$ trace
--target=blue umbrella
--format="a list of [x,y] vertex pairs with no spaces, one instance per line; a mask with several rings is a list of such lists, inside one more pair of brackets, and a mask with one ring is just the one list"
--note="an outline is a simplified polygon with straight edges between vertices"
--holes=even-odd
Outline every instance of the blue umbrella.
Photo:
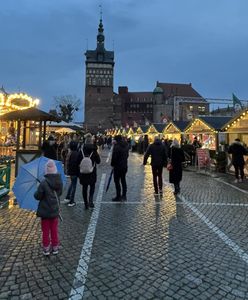
[[[45,165],[49,159],[43,156],[41,157],[21,166],[19,169],[18,174],[13,187],[13,191],[16,197],[18,203],[20,207],[29,210],[36,211],[38,207],[38,201],[34,199],[34,194],[38,187],[39,183],[44,177]],[[61,161],[54,160],[58,171],[61,175],[64,186],[67,180],[66,179]]]

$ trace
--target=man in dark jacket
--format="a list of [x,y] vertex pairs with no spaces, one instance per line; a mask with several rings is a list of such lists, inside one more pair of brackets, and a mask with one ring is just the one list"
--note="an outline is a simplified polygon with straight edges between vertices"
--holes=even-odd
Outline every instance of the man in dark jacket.
[[77,184],[77,180],[79,173],[78,163],[79,159],[79,152],[77,151],[78,143],[75,141],[71,141],[69,145],[70,149],[70,151],[68,155],[67,171],[66,174],[70,176],[71,183],[68,189],[66,198],[64,199],[64,203],[68,203],[68,206],[71,207],[75,206],[76,204],[74,200]]
[[[248,155],[248,152],[246,148],[241,144],[240,139],[237,138],[230,146],[228,150],[228,153],[232,154],[232,163],[235,169],[235,174],[236,180],[235,178],[235,183],[239,182],[243,182],[244,178],[244,167],[245,163],[243,155]],[[239,177],[240,174],[240,179]]]
[[155,195],[162,194],[163,179],[162,176],[163,166],[164,168],[167,164],[167,157],[166,150],[159,137],[155,137],[154,142],[154,143],[149,146],[144,156],[143,165],[146,165],[148,157],[151,156],[151,162],[153,177],[153,183],[154,187]]
[[53,136],[49,136],[48,139],[43,142],[41,149],[43,153],[44,156],[51,159],[56,160],[58,159],[57,154],[57,150],[58,146]]
[[[129,149],[128,144],[124,141],[123,140],[121,135],[118,135],[114,137],[116,142],[113,148],[113,150],[111,164],[114,170],[114,179],[116,190],[116,197],[113,198],[112,201],[117,201],[126,200],[127,187],[126,180],[126,175],[128,167],[128,163]],[[121,187],[122,185],[122,195],[121,192]],[[120,184],[121,181],[121,185]]]

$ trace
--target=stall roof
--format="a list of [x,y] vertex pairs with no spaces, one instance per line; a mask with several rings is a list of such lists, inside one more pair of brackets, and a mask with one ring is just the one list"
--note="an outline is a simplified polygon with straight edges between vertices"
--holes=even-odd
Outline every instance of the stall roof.
[[179,130],[183,132],[189,124],[191,122],[189,121],[171,121],[171,123],[175,125]]
[[141,132],[146,133],[147,132],[149,127],[151,126],[149,125],[142,125],[138,127],[143,131]]
[[0,116],[0,120],[11,121],[19,121],[17,120],[24,121],[59,121],[59,119],[55,116],[52,115],[48,113],[38,109],[34,107],[31,107],[31,108],[20,110],[10,112]]
[[46,125],[49,127],[65,128],[69,128],[75,130],[79,130],[81,129],[82,131],[83,127],[77,124],[73,123],[68,123],[64,121],[60,122],[51,122]]
[[158,133],[162,133],[166,125],[165,123],[154,123],[151,125],[153,125],[158,132]]
[[234,122],[242,116],[246,116],[244,115],[248,114],[248,110],[247,108],[243,110],[238,112],[238,113],[234,115],[236,116],[231,117],[223,126],[223,128],[227,127],[229,125],[233,125]]
[[232,118],[233,117],[225,116],[203,116],[196,118],[199,119],[203,121],[208,125],[213,128],[217,130],[221,130],[225,124],[231,120]]

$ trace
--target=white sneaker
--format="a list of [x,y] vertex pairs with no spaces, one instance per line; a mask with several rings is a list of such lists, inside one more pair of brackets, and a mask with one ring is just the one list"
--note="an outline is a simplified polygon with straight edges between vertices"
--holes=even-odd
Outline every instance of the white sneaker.
[[68,207],[72,207],[76,205],[76,203],[74,201],[73,203],[70,203],[69,202]]
[[63,203],[65,203],[66,204],[70,202],[70,199],[66,199],[66,197],[63,201]]

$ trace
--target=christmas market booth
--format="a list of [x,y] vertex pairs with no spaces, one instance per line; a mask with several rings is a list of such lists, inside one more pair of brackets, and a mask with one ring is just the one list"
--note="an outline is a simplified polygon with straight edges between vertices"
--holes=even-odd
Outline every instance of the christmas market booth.
[[[247,148],[248,144],[248,109],[244,110],[240,112],[225,124],[224,128],[227,134],[227,143],[230,145],[234,140],[238,138]],[[234,169],[231,163],[231,156],[232,155],[228,154],[228,171],[234,172]],[[244,157],[245,162],[245,166],[244,170],[246,175],[248,174],[248,156]]]
[[10,112],[0,116],[0,122],[10,122],[16,130],[16,140],[15,147],[14,151],[16,152],[15,159],[15,175],[17,175],[18,170],[21,165],[28,162],[33,160],[41,155],[41,146],[46,137],[46,125],[48,121],[59,121],[58,118],[34,107],[33,107],[22,110],[19,110]]
[[207,149],[216,151],[220,150],[218,146],[223,145],[227,142],[226,134],[224,131],[223,127],[232,117],[220,116],[202,116],[195,119],[186,127],[185,132],[185,136],[191,144],[194,141],[195,137],[200,144],[202,148],[206,148]]
[[198,157],[198,167],[200,167],[202,162],[199,158],[204,157],[204,163],[209,164],[209,168],[211,161],[215,166],[215,170],[221,172],[226,172],[227,162],[227,156],[225,150],[225,146],[227,142],[227,135],[223,127],[232,117],[220,116],[202,116],[195,119],[189,124],[185,130],[185,137],[192,145],[194,141],[195,142],[200,145],[200,149]]
[[177,139],[181,144],[181,142],[184,138],[184,132],[185,128],[189,125],[189,121],[170,121],[166,126],[163,131],[162,134],[163,138],[168,140],[172,140]]

